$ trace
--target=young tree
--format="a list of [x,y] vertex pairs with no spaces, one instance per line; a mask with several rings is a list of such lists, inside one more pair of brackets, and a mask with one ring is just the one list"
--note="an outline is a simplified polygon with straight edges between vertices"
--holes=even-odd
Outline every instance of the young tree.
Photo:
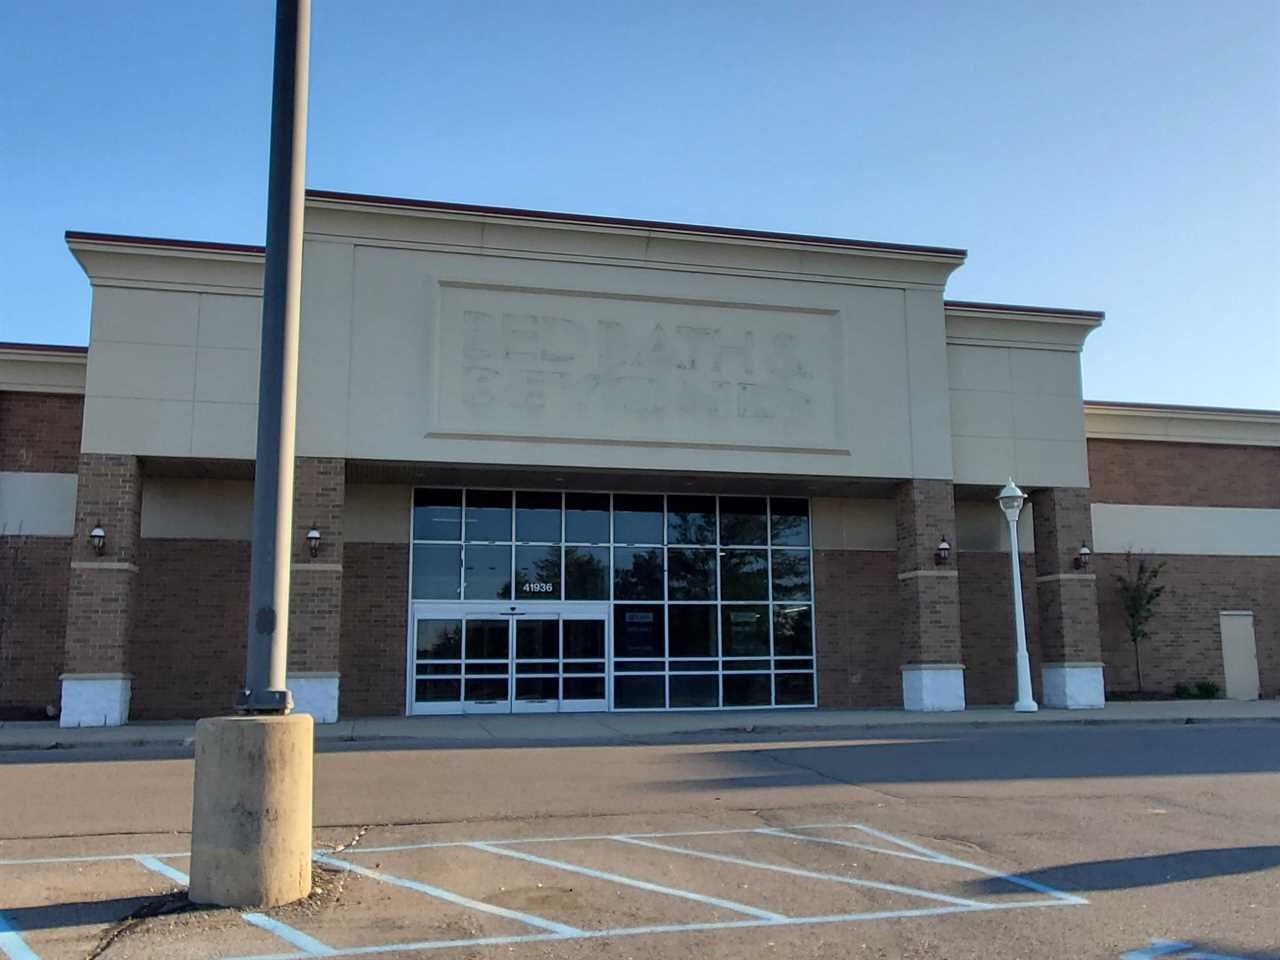
[[1147,626],[1155,614],[1154,606],[1167,587],[1157,584],[1164,566],[1164,562],[1152,563],[1146,556],[1137,556],[1131,551],[1126,551],[1125,557],[1126,563],[1125,572],[1116,575],[1128,633],[1134,649],[1138,693],[1143,693],[1140,649],[1142,644],[1149,636]]

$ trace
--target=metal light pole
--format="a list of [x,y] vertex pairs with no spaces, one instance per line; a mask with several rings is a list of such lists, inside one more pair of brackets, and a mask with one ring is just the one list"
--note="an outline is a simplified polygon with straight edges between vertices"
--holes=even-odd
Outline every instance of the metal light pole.
[[1008,523],[1009,533],[1012,588],[1015,620],[1016,644],[1017,700],[1013,710],[1020,712],[1036,712],[1038,708],[1033,696],[1025,626],[1017,529],[1018,518],[1026,498],[1011,478],[998,495],[998,501]]
[[194,903],[241,907],[270,907],[301,899],[311,891],[313,826],[313,717],[294,713],[286,681],[301,271],[309,17],[309,0],[277,0],[267,224],[246,681],[236,698],[238,716],[201,719],[196,725],[189,896]]
[[304,201],[310,0],[277,0],[261,350],[247,658],[245,684],[236,699],[236,709],[244,713],[285,714],[293,707],[286,680],[293,511],[294,460]]

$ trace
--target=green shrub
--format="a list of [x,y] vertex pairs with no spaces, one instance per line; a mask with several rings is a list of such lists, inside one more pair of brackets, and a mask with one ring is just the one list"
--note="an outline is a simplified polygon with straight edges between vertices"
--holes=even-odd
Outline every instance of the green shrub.
[[1219,692],[1219,686],[1213,681],[1202,680],[1195,683],[1195,692],[1197,697],[1203,699],[1217,699]]
[[1192,698],[1194,695],[1191,685],[1185,682],[1179,682],[1174,685],[1173,692],[1174,697],[1180,699],[1185,699]]

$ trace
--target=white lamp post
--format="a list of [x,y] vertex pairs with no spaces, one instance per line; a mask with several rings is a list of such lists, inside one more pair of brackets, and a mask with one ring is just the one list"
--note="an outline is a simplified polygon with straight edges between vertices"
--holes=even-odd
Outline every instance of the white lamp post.
[[1018,518],[1026,498],[1011,478],[998,495],[998,502],[1008,521],[1013,599],[1015,617],[1016,643],[1017,700],[1013,708],[1019,712],[1035,712],[1038,708],[1032,692],[1029,657],[1027,648],[1020,568],[1017,529]]

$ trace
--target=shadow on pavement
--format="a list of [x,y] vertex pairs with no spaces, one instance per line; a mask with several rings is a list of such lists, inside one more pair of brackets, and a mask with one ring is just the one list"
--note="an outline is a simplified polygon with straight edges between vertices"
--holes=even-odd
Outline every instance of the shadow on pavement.
[[4,918],[19,932],[58,928],[112,924],[128,920],[199,909],[187,900],[185,893],[124,897],[103,900],[68,902],[29,907],[5,907]]
[[[1199,849],[1174,853],[1091,861],[1060,865],[1017,874],[1022,878],[1035,881],[1066,892],[1081,893],[1155,886],[1268,870],[1280,865],[1280,845]],[[974,893],[999,893],[1007,891],[1007,882],[992,877],[967,883]]]

